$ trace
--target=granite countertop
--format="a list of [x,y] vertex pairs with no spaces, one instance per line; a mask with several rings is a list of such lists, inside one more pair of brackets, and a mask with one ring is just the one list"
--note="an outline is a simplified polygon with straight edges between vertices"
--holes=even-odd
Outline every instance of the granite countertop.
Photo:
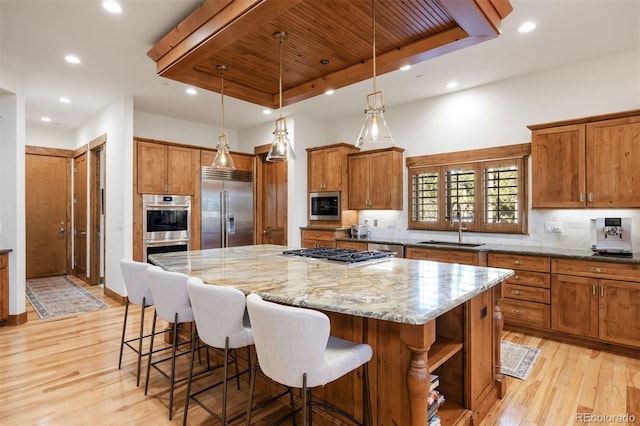
[[428,239],[417,240],[405,238],[383,237],[374,237],[365,239],[349,238],[336,238],[337,241],[359,242],[401,245],[405,247],[432,248],[446,250],[458,250],[515,254],[526,255],[549,256],[585,260],[612,262],[619,263],[640,264],[640,253],[636,252],[629,256],[622,257],[618,256],[604,255],[596,254],[590,250],[573,249],[546,247],[538,247],[511,245],[485,244],[474,247],[468,246],[456,246],[454,242],[452,245],[418,244],[422,241],[426,241]]
[[3,254],[9,253],[13,251],[13,249],[4,249],[0,248],[0,255]]
[[201,278],[204,282],[235,287],[247,294],[254,292],[269,300],[285,304],[409,324],[424,324],[501,282],[513,274],[513,270],[394,258],[365,265],[351,265],[323,260],[306,259],[282,255],[284,250],[297,248],[277,245],[255,245],[219,249],[155,254],[149,257],[152,262],[167,270],[180,272]]

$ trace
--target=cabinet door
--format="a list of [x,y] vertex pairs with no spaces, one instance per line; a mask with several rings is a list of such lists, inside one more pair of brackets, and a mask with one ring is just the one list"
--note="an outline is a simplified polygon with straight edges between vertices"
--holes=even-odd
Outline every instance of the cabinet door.
[[562,275],[553,275],[551,281],[551,330],[564,332],[581,336],[598,338],[598,280],[591,278]]
[[330,149],[324,150],[324,175],[325,191],[338,191],[342,190],[342,148],[332,148]]
[[585,126],[581,124],[532,131],[532,208],[577,208],[585,206]]
[[167,148],[167,167],[168,175],[166,192],[178,195],[193,195],[195,191],[194,150],[188,148],[169,146]]
[[6,320],[9,316],[9,279],[8,258],[8,254],[2,254],[0,257],[0,321]]
[[369,188],[369,156],[366,155],[349,156],[349,208],[355,210],[364,210],[370,208],[368,204],[369,196],[368,192]]
[[619,281],[607,280],[600,280],[599,325],[599,335],[600,339],[616,343],[640,347],[640,286],[636,283],[628,283]]
[[319,192],[324,191],[325,159],[324,150],[309,151],[308,160],[308,168],[309,192]]
[[167,147],[164,145],[145,142],[138,142],[137,147],[137,170],[138,192],[142,193],[161,194],[166,193],[167,169],[167,161],[166,157]]
[[369,208],[378,209],[392,209],[392,199],[393,195],[392,180],[393,173],[392,152],[382,152],[376,153],[370,155],[370,166],[369,192],[370,204]]
[[640,207],[640,196],[638,192],[640,185],[640,134],[640,117],[630,117],[587,124],[586,129],[588,207],[601,208],[615,207],[622,208]]

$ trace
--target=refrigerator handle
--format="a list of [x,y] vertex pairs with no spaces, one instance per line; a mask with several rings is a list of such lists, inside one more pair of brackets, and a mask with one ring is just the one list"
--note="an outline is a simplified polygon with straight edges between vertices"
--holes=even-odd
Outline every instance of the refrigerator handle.
[[[229,191],[223,189],[224,203],[224,210],[223,208],[225,224],[224,235],[224,247],[229,247],[229,236],[231,228],[231,218],[229,214]],[[233,228],[235,232],[235,223]]]

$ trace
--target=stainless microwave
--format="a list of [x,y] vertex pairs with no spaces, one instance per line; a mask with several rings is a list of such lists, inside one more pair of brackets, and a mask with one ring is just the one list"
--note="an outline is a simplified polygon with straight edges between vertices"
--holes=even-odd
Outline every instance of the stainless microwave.
[[317,192],[309,194],[310,201],[309,210],[310,214],[309,215],[310,220],[339,221],[341,212],[340,192]]

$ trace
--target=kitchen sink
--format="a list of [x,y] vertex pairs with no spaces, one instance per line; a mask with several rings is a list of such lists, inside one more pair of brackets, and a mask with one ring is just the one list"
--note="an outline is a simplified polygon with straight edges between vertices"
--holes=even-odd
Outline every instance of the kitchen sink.
[[427,240],[429,241],[425,241],[417,243],[418,244],[439,245],[453,246],[460,247],[476,247],[484,245],[483,243],[465,243],[451,242],[445,241]]

